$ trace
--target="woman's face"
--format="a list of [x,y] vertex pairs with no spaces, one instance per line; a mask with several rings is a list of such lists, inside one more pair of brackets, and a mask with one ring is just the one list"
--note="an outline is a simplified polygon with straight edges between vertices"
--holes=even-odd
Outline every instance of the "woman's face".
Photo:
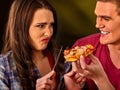
[[34,50],[38,50],[37,51],[46,49],[47,46],[53,34],[53,27],[54,21],[53,14],[50,10],[46,9],[42,8],[44,9],[37,9],[39,10],[35,11],[35,14],[34,14],[32,22],[29,29],[29,38],[30,36],[29,40],[31,45]]

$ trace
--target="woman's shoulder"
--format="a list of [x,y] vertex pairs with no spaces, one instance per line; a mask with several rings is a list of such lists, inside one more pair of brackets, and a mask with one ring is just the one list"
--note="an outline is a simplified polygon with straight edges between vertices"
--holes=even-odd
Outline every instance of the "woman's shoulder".
[[4,66],[8,64],[8,63],[12,57],[12,52],[10,50],[9,52],[2,54],[0,54],[0,65]]
[[12,52],[13,51],[9,51],[5,53],[1,53],[0,55],[0,59],[7,58],[10,56],[11,56]]

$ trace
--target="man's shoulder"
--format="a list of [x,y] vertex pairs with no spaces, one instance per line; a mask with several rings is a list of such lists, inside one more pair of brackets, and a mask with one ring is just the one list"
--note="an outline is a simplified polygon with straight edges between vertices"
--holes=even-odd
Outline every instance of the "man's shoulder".
[[98,43],[99,43],[100,33],[97,33],[93,34],[80,38],[77,40],[76,41],[73,46],[80,45],[90,44],[94,45]]
[[95,39],[99,39],[100,37],[100,33],[94,33],[96,34],[92,34],[78,39],[78,40],[82,40],[80,41],[84,40],[88,40]]

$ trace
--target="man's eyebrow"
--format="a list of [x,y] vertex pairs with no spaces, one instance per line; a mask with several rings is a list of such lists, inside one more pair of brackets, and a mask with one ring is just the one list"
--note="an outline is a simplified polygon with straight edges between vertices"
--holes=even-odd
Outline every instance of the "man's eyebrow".
[[103,15],[100,17],[105,18],[111,19],[111,17],[109,16]]
[[99,15],[96,17],[107,18],[112,18],[110,16],[104,15]]

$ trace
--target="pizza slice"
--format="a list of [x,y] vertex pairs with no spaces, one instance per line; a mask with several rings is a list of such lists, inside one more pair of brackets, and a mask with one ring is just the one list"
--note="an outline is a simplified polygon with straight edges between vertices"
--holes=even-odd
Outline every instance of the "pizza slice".
[[66,62],[71,62],[79,60],[81,54],[82,55],[86,57],[91,54],[92,54],[95,49],[94,48],[91,44],[86,44],[88,45],[80,46],[76,46],[70,49],[64,50],[64,57],[66,60]]

